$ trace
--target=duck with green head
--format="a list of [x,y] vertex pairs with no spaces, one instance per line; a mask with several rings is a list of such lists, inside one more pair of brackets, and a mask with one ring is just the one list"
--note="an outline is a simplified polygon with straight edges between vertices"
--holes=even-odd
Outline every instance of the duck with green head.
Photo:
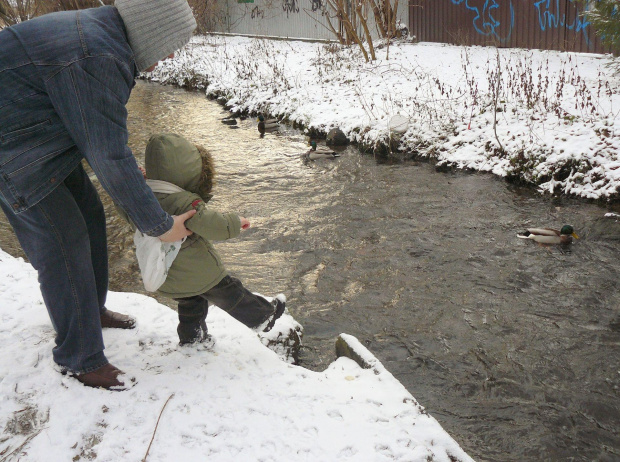
[[333,159],[341,156],[328,147],[322,146],[318,147],[316,141],[312,140],[310,143],[311,149],[302,155],[303,158],[307,160],[328,159]]
[[258,116],[258,130],[261,136],[261,137],[267,132],[277,130],[279,124],[277,119],[265,119],[262,114]]
[[530,228],[517,236],[524,239],[530,239],[541,244],[555,245],[560,244],[564,245],[572,243],[573,236],[576,239],[580,238],[575,232],[573,227],[570,225],[565,225],[559,230],[548,228]]

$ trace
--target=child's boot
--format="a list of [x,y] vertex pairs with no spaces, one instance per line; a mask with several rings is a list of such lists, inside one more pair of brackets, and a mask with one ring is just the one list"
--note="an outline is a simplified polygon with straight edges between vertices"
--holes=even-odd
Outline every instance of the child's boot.
[[271,302],[274,307],[274,313],[264,329],[263,328],[263,332],[269,332],[274,326],[276,321],[284,314],[286,307],[286,296],[283,294],[278,294]]
[[180,345],[184,345],[200,343],[213,343],[212,338],[208,333],[208,329],[206,323],[207,310],[204,310],[203,314],[199,316],[191,316],[179,314],[179,323],[177,328],[177,332],[179,337]]
[[187,317],[179,315],[179,323],[177,328],[177,332],[179,337],[180,345],[184,345],[196,343],[202,341],[202,330],[199,319],[192,318],[186,319]]

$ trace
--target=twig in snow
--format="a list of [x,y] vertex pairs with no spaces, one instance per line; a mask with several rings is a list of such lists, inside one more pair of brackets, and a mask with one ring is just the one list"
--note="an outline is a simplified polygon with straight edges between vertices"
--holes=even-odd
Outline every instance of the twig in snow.
[[500,89],[501,83],[501,62],[500,60],[499,51],[497,51],[497,85],[494,94],[494,122],[493,126],[495,137],[499,145],[501,153],[504,153],[504,149],[502,144],[497,134],[497,108]]
[[153,433],[152,438],[146,451],[145,456],[142,460],[142,462],[146,462],[150,448],[154,440],[155,434],[157,430],[160,419],[166,406],[170,400],[174,395],[174,393],[169,396],[169,397],[164,404],[157,420],[157,422]]
[[468,129],[469,131],[471,128],[471,122],[473,115],[477,93],[478,90],[476,86],[475,92],[473,98],[472,104],[469,121],[467,130]]
[[16,454],[18,452],[24,447],[33,439],[44,429],[47,427],[43,427],[34,433],[28,436],[21,445],[16,448],[0,460],[0,462],[7,462],[11,456]]

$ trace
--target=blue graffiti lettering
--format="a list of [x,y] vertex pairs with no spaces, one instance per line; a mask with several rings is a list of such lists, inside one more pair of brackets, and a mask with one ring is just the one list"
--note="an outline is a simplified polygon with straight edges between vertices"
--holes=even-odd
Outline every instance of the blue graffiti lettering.
[[590,23],[586,18],[582,17],[580,12],[577,6],[575,6],[575,18],[572,24],[566,24],[566,12],[562,15],[560,11],[560,0],[540,0],[534,3],[535,8],[537,9],[540,29],[543,31],[554,28],[565,27],[569,30],[572,30],[576,33],[582,32],[587,44],[590,45],[590,41],[586,30]]
[[501,7],[496,0],[483,0],[482,9],[474,4],[474,0],[451,0],[454,5],[459,5],[463,4],[468,10],[473,11],[476,15],[473,20],[473,26],[477,33],[486,36],[491,36],[502,42],[506,42],[510,38],[514,24],[514,8],[511,0],[509,1],[510,9],[510,25],[502,25],[493,15],[493,10]]
[[575,19],[571,25],[567,25],[568,30],[573,30],[577,33],[583,31],[586,40],[588,39],[587,32],[585,29],[591,24],[587,19],[580,16],[578,11]]
[[561,25],[564,26],[564,19],[560,20],[559,9],[559,0],[554,0],[555,10],[557,13],[551,12],[551,0],[540,0],[534,4],[535,8],[537,9],[539,21],[540,29],[544,31],[548,28],[557,28]]

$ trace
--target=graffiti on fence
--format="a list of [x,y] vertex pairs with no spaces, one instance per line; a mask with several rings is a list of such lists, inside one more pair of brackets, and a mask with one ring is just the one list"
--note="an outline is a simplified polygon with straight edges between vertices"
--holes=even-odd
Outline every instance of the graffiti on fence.
[[323,8],[322,0],[311,0],[311,11],[314,12],[324,9]]
[[[601,41],[602,37],[600,29],[596,31],[591,9],[598,0],[516,0],[409,0],[409,27],[419,40],[451,43],[522,47],[529,47],[559,50],[606,53],[610,48]],[[610,0],[617,4],[620,0]],[[327,0],[321,0],[325,6]]]
[[[512,0],[502,3],[503,7],[509,7],[509,24],[503,23],[498,19],[500,4],[497,0],[451,0],[452,4],[462,6],[475,13],[473,20],[473,27],[477,33],[486,36],[493,37],[501,42],[506,42],[510,37],[514,28],[515,16]],[[567,23],[567,12],[562,10],[561,6],[566,0],[533,0],[533,6],[536,10],[538,17],[538,24],[541,31],[560,28],[565,28],[576,33],[582,33],[587,43],[590,42],[587,33],[587,28],[591,23],[582,16],[577,5],[571,0],[569,2],[575,6],[575,18],[571,23]]]
[[586,43],[591,44],[587,34],[587,28],[590,23],[586,18],[582,17],[577,5],[576,7],[575,18],[572,23],[567,24],[566,12],[562,13],[560,7],[560,0],[539,0],[534,3],[538,16],[540,29],[544,31],[555,28],[565,28],[576,33],[583,33]]
[[287,19],[289,17],[289,13],[299,13],[300,10],[296,0],[283,0],[282,4],[283,8],[287,15]]
[[252,19],[256,19],[260,18],[263,19],[265,11],[261,9],[257,6],[256,6],[252,9],[251,13],[251,17]]
[[473,25],[476,32],[482,35],[492,37],[502,42],[506,42],[510,38],[514,24],[514,8],[511,0],[508,2],[509,6],[509,24],[502,24],[499,20],[494,17],[494,10],[500,7],[497,0],[451,0],[454,5],[463,5],[469,10],[474,12],[475,16],[473,20]]

